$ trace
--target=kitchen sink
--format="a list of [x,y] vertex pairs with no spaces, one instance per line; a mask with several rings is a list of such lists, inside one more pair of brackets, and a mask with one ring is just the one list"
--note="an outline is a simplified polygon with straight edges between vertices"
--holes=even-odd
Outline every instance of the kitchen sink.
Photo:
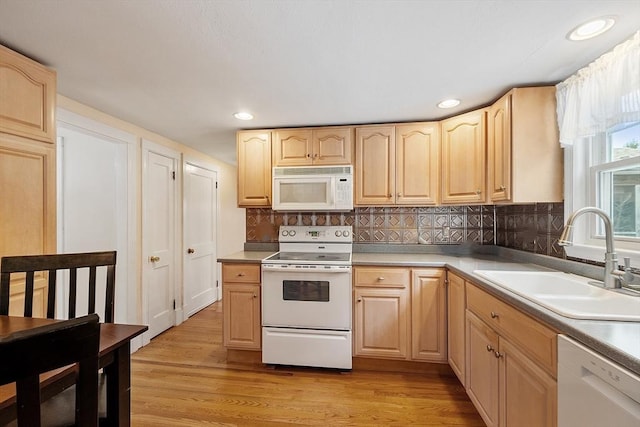
[[474,270],[475,274],[493,283],[561,315],[569,318],[595,320],[640,321],[640,297],[625,294],[612,290],[607,290],[593,283],[592,279],[572,274],[560,272],[530,271]]

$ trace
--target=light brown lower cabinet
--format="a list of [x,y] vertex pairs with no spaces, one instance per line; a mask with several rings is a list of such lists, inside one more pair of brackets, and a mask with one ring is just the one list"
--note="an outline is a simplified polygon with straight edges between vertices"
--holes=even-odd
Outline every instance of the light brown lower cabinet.
[[412,273],[411,290],[411,312],[412,318],[411,327],[412,349],[411,356],[412,360],[418,360],[434,362],[447,362],[447,325],[446,302],[445,271],[441,269],[413,269]]
[[261,350],[261,300],[260,265],[242,264],[226,264],[222,265],[223,291],[223,342],[224,346],[231,349],[250,350]]
[[[536,361],[540,359],[533,350],[534,346],[539,353],[541,347],[555,347],[556,337],[555,332],[467,282],[466,339],[466,391],[488,427],[555,427],[557,423],[557,385],[555,377],[555,358],[548,363]],[[538,335],[530,331],[539,331]],[[526,341],[525,345],[519,344]]]
[[416,269],[392,267],[359,267],[354,267],[354,356],[436,362],[446,362],[447,358],[445,274],[443,269]]
[[403,268],[355,267],[354,272],[354,308],[353,312],[354,320],[354,356],[363,356],[392,359],[407,359],[409,355],[409,334],[411,317],[409,313],[409,291],[410,269]]
[[465,385],[465,310],[466,304],[465,281],[460,277],[450,272],[447,272],[447,311],[448,351],[448,361],[450,366],[462,384]]

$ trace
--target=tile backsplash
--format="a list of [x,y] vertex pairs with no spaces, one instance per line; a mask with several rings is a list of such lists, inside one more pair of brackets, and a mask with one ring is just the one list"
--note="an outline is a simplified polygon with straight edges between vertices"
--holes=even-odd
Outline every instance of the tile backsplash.
[[566,258],[564,249],[557,244],[564,226],[564,203],[538,203],[537,204],[496,206],[496,245],[561,258]]
[[246,242],[277,242],[279,225],[353,225],[354,243],[450,245],[456,245],[468,242],[480,244],[492,244],[556,257],[565,258],[564,250],[556,244],[564,226],[563,203],[540,203],[525,205],[442,206],[436,207],[362,207],[346,213],[324,212],[276,212],[270,209],[246,209]]

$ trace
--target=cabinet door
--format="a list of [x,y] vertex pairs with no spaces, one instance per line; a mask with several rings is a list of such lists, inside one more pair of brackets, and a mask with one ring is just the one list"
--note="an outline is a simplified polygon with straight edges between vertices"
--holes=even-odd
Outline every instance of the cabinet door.
[[393,126],[356,128],[356,157],[355,178],[356,192],[355,205],[391,205],[395,203],[395,130]]
[[447,312],[448,320],[448,360],[452,369],[464,386],[465,384],[465,284],[463,279],[448,271],[448,308]]
[[273,166],[292,166],[309,165],[313,163],[312,142],[312,131],[307,129],[292,129],[290,130],[279,130],[274,132],[273,149]]
[[472,313],[466,310],[466,385],[467,393],[488,427],[497,427],[499,423],[499,376],[498,378],[499,360],[495,355],[499,348],[499,342],[498,335],[489,327]]
[[487,143],[488,157],[488,189],[491,201],[505,201],[511,199],[511,94],[507,94],[488,109]]
[[[55,148],[50,144],[45,144],[9,135],[0,134],[0,187],[1,191],[0,214],[0,256],[56,253]],[[35,276],[34,317],[44,317],[46,304],[46,274],[39,274]],[[24,278],[15,274],[17,283],[11,286],[11,314],[17,314],[16,310],[22,310],[24,298]]]
[[555,427],[557,423],[557,388],[556,381],[508,341],[500,337],[500,426],[509,427]]
[[251,284],[223,283],[223,337],[224,345],[229,348],[240,349],[260,350],[261,346],[261,325],[260,302],[260,285]]
[[412,359],[439,362],[445,362],[447,358],[447,327],[444,270],[432,269],[427,270],[413,270],[412,275],[411,313],[412,319],[411,327],[412,343]]
[[241,207],[248,207],[271,206],[271,191],[272,187],[271,178],[271,134],[267,131],[239,131],[237,135],[238,161],[238,205]]
[[407,289],[363,288],[356,288],[354,302],[354,323],[355,329],[354,356],[370,356],[381,358],[406,359],[408,354],[408,343],[409,317],[407,313],[408,305],[408,294]]
[[482,203],[486,200],[485,187],[485,152],[486,148],[485,121],[485,110],[478,110],[442,121],[442,203]]
[[344,128],[322,128],[313,130],[313,164],[320,165],[348,165],[352,164],[353,152],[353,128],[348,127]]
[[56,72],[49,69],[23,56],[0,45],[0,100],[0,131],[28,138],[55,144],[55,112],[56,90]]
[[396,126],[396,204],[417,206],[422,205],[435,205],[438,201],[440,153],[439,123],[419,123],[415,124]]

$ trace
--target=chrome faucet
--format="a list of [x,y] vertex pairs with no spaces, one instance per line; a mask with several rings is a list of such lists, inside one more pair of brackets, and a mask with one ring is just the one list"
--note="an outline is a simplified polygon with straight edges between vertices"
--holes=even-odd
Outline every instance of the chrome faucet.
[[604,287],[610,289],[622,287],[621,281],[630,282],[634,280],[630,270],[630,259],[625,257],[625,272],[618,271],[618,264],[617,255],[614,248],[613,229],[611,221],[609,217],[603,210],[593,207],[584,207],[573,212],[568,219],[565,227],[557,243],[561,246],[570,246],[574,243],[572,241],[573,223],[580,215],[590,212],[599,216],[603,221],[605,228],[605,233],[606,249],[605,256],[604,277],[603,279]]

